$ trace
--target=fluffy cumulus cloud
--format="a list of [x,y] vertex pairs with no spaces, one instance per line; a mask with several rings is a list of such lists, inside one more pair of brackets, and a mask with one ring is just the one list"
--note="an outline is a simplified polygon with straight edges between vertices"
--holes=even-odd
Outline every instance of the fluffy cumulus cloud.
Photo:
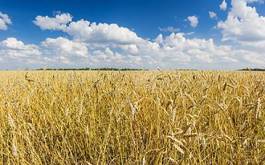
[[211,11],[209,11],[209,17],[212,19],[216,19],[217,18],[217,14],[215,12]]
[[[218,23],[217,27],[222,33],[223,42],[217,44],[213,39],[197,38],[184,33],[179,32],[172,28],[161,29],[161,31],[171,32],[168,36],[160,34],[155,38],[151,40],[140,37],[131,29],[114,24],[100,23],[91,22],[83,19],[75,21],[71,15],[67,13],[61,13],[52,17],[46,16],[37,16],[33,22],[43,30],[53,30],[65,33],[64,37],[48,38],[37,45],[31,44],[27,44],[15,38],[8,38],[0,42],[0,62],[1,66],[7,66],[14,63],[18,65],[13,67],[25,66],[44,67],[108,67],[153,68],[187,68],[210,69],[233,69],[245,67],[261,67],[265,65],[264,54],[265,40],[263,27],[265,27],[263,16],[259,15],[254,7],[248,5],[256,0],[232,0],[232,7],[226,19]],[[196,27],[199,22],[197,16],[191,16],[189,20],[192,27]],[[216,17],[212,12],[212,18]],[[13,60],[16,62],[9,63]]]
[[[23,67],[27,66],[30,67],[35,65],[42,64],[42,54],[38,46],[33,44],[26,44],[21,41],[16,39],[17,38],[8,38],[0,42],[0,63],[2,66],[15,67]],[[8,66],[11,64],[16,65],[14,66]]]
[[187,19],[189,22],[191,27],[195,28],[196,27],[197,27],[199,22],[198,17],[194,16],[188,16]]
[[8,25],[10,25],[12,23],[11,20],[8,15],[1,12],[0,13],[0,30],[7,30],[8,29]]
[[48,38],[44,41],[42,42],[42,46],[50,50],[52,50],[53,54],[68,56],[85,57],[87,57],[88,53],[88,50],[85,44],[81,42],[73,41],[70,40],[62,37],[59,37],[54,39],[52,38]]
[[77,40],[89,42],[111,42],[126,43],[137,42],[141,40],[137,35],[137,34],[127,28],[121,27],[116,24],[112,24],[100,23],[99,24],[93,23],[90,22],[82,19],[76,22],[72,21],[72,17],[70,14],[66,13],[67,14],[63,13],[57,15],[53,18],[46,16],[37,16],[34,21],[34,23],[42,29],[45,30],[60,30],[67,33],[75,39]]
[[221,4],[219,5],[220,9],[224,11],[227,10],[227,4],[225,0],[223,0]]
[[53,18],[46,16],[37,16],[33,22],[43,30],[64,30],[66,27],[68,23],[72,21],[72,16],[68,13],[61,13],[63,14],[58,14]]
[[228,15],[227,19],[218,23],[218,28],[222,30],[223,38],[223,40],[236,40],[244,42],[245,41],[261,41],[265,40],[265,17],[258,14],[255,8],[256,7],[252,7],[248,6],[248,4],[255,1],[256,0],[232,0],[232,8]]
[[248,6],[255,2],[259,2],[259,0],[232,0],[231,4],[232,6],[231,11],[229,11],[226,21],[220,21],[217,26],[222,32],[222,41],[231,41],[246,53],[243,56],[243,58],[255,63],[264,64],[265,60],[264,53],[265,49],[265,17],[258,14],[255,7]]
[[30,57],[34,58],[40,55],[41,55],[41,53],[38,48],[38,46],[31,44],[25,44],[21,41],[20,41],[15,38],[7,38],[7,39],[0,42],[0,47],[3,49],[0,49],[0,54],[3,56],[7,56],[7,57],[16,59],[20,57]]
[[[159,35],[156,40],[159,45],[160,60],[163,61],[165,65],[173,67],[171,61],[175,61],[177,63],[181,63],[185,67],[191,66],[197,68],[213,68],[217,68],[217,66],[222,69],[221,64],[241,65],[237,63],[239,58],[232,48],[233,47],[221,45],[221,46],[216,45],[213,39],[206,39],[194,38],[190,39],[186,37],[184,33],[172,33],[171,35],[163,37],[162,35]],[[203,67],[204,64],[207,67]]]
[[90,42],[107,42],[122,43],[126,44],[131,43],[135,43],[141,41],[141,38],[138,37],[136,33],[127,28],[118,26],[117,24],[111,24],[101,23],[97,24],[95,23],[91,23],[88,21],[82,20],[80,20],[76,22],[71,22],[67,28],[66,28],[65,32],[72,36],[73,36],[73,38],[78,40]]
[[84,43],[70,40],[62,37],[57,37],[59,38],[48,38],[44,41],[41,44],[45,52],[45,55],[49,57],[51,58],[49,59],[55,58],[53,59],[63,64],[68,64],[72,62],[70,61],[74,61],[77,59],[84,60],[87,58],[88,54],[88,49]]
[[[229,54],[230,48],[216,46],[213,39],[209,39],[187,38],[184,33],[177,33],[173,32],[168,36],[159,35],[154,41],[143,39],[130,29],[113,24],[99,23],[94,23],[84,20],[66,22],[64,28],[59,28],[54,27],[51,29],[63,31],[68,34],[71,39],[68,39],[60,37],[55,39],[49,38],[42,42],[42,47],[49,51],[44,53],[50,57],[54,56],[53,60],[64,64],[79,63],[83,65],[95,66],[122,67],[141,67],[154,68],[158,66],[163,68],[186,67],[199,67],[205,64],[214,66],[217,59],[225,62],[229,60],[233,62],[238,61],[232,56],[226,56]],[[192,26],[196,27],[198,23],[197,17],[193,16],[189,19],[193,22]],[[44,17],[49,20],[53,20],[61,16],[55,16],[54,18]],[[37,22],[37,18],[41,18],[41,16],[37,16],[35,22]],[[83,60],[76,61],[81,58]]]

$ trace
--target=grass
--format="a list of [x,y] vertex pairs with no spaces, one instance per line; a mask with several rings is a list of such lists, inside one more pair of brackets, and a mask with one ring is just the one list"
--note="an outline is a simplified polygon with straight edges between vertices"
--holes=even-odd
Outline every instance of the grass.
[[265,160],[265,74],[256,72],[163,72],[141,71],[124,72],[92,71],[44,71],[18,72],[0,72],[0,164],[150,164],[262,164]]

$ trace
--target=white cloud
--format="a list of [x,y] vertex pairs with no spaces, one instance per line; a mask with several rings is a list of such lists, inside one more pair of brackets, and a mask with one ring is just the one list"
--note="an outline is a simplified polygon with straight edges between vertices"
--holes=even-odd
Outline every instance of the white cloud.
[[42,59],[42,54],[37,45],[31,44],[26,44],[21,41],[20,41],[15,38],[7,38],[6,40],[0,41],[0,60],[1,58],[0,64],[3,66],[8,66],[8,68],[10,68],[15,67],[13,66],[20,67],[18,66],[24,67],[28,66],[31,67],[37,64],[41,64],[43,62]]
[[265,17],[258,14],[255,7],[251,7],[247,4],[256,0],[232,0],[232,8],[228,15],[227,19],[218,23],[217,27],[222,30],[223,38],[223,40],[232,40],[242,42],[249,42],[253,41],[255,42],[265,40]]
[[172,27],[173,26],[167,26],[169,27],[160,28],[162,27],[157,28],[162,32],[166,32],[175,33],[180,31],[180,29]]
[[227,10],[227,4],[225,0],[223,0],[221,4],[219,5],[220,9],[224,11]]
[[83,41],[92,42],[107,42],[128,43],[133,43],[138,42],[142,39],[138,37],[136,33],[132,31],[127,28],[118,26],[117,24],[111,24],[101,23],[97,24],[95,23],[91,23],[88,21],[82,20],[80,20],[76,22],[71,22],[65,31],[75,39]]
[[34,21],[34,23],[42,29],[45,30],[60,30],[67,33],[71,36],[76,40],[84,41],[89,42],[108,42],[129,43],[133,43],[138,42],[141,40],[137,35],[136,33],[132,31],[127,28],[118,26],[117,24],[113,24],[99,23],[100,24],[92,23],[90,22],[82,19],[78,21],[72,21],[72,17],[70,14],[66,13],[61,13],[63,14],[58,14],[54,17],[42,16],[37,16]]
[[39,26],[42,30],[64,30],[66,27],[68,23],[72,21],[72,16],[68,13],[61,13],[63,14],[58,14],[53,18],[46,16],[37,16],[34,21],[33,21],[35,25]]
[[7,30],[8,29],[8,25],[10,25],[12,23],[11,20],[8,15],[1,12],[0,13],[0,30]]
[[194,16],[190,16],[186,18],[188,19],[187,20],[190,22],[190,26],[194,28],[197,27],[199,22],[198,17]]
[[19,57],[23,57],[36,56],[34,55],[39,56],[41,54],[38,48],[38,46],[31,44],[25,44],[21,41],[20,41],[15,38],[7,38],[7,39],[0,42],[0,45],[3,51],[7,53],[5,55],[2,51],[1,54],[7,56],[11,58]]
[[138,53],[139,53],[139,49],[137,45],[135,44],[129,44],[125,45],[119,45],[120,48],[125,51],[129,53],[130,54],[134,55]]
[[[164,37],[160,35],[156,40],[156,42],[160,45],[160,49],[159,50],[162,55],[163,56],[167,56],[167,54],[172,55],[171,60],[175,57],[174,61],[177,61],[178,59],[182,59],[182,63],[183,62],[187,64],[191,64],[195,66],[199,64],[209,64],[214,63],[220,60],[226,60],[228,56],[231,59],[233,59],[233,56],[230,56],[231,49],[229,47],[223,46],[218,46],[214,43],[213,39],[205,40],[207,39],[199,39],[197,38],[189,39],[185,37],[185,34],[181,33],[172,33],[171,35]],[[227,62],[234,62],[231,60]]]
[[216,19],[217,18],[217,14],[215,12],[209,11],[209,17],[213,19]]
[[[264,66],[265,62],[263,53],[265,45],[265,41],[261,40],[255,43],[253,48],[253,39],[248,42],[244,41],[244,47],[240,44],[234,44],[228,43],[216,44],[214,40],[210,38],[209,39],[192,37],[186,33],[174,32],[169,35],[165,35],[159,34],[154,40],[150,40],[139,37],[137,34],[128,28],[120,26],[116,24],[96,23],[91,23],[85,20],[72,21],[72,17],[68,19],[59,16],[66,15],[71,16],[63,13],[52,18],[39,16],[33,21],[38,23],[37,18],[44,18],[41,24],[37,24],[41,29],[54,30],[58,30],[65,33],[64,37],[48,38],[43,41],[38,45],[31,44],[27,44],[15,38],[9,38],[0,42],[0,62],[1,66],[10,66],[19,63],[23,66],[32,66],[33,64],[37,67],[112,67],[153,68],[159,67],[162,68],[187,68],[210,69],[232,69],[253,66],[257,67]],[[226,37],[230,38],[232,33],[233,41],[242,42],[239,37],[220,25],[218,27],[222,30],[224,39]],[[49,23],[43,25],[46,20]],[[224,22],[218,24],[226,24],[226,20]],[[262,17],[258,15],[258,18]],[[253,28],[257,28],[255,25]]]
[[241,60],[249,63],[256,64],[260,66],[265,65],[265,59],[264,55],[265,47],[265,17],[258,14],[255,7],[250,7],[248,3],[259,2],[259,0],[232,0],[231,3],[232,7],[228,14],[226,21],[220,21],[217,26],[222,32],[222,41],[228,41],[232,42],[233,47],[237,49],[242,58]]
[[52,51],[52,55],[61,56],[72,57],[76,58],[77,57],[84,57],[84,58],[88,56],[88,49],[84,43],[70,40],[62,37],[59,37],[54,39],[52,38],[48,38],[44,41],[42,42],[42,46],[49,50],[51,53]]
[[[136,33],[124,27],[121,27],[115,24],[98,23],[98,24],[83,20],[71,21],[63,29],[57,28],[53,28],[53,29],[62,31],[68,34],[72,37],[72,40],[60,37],[55,39],[50,38],[43,42],[42,46],[49,51],[44,54],[53,54],[57,58],[53,57],[54,61],[60,59],[62,63],[84,63],[84,61],[77,62],[77,59],[83,57],[75,52],[78,51],[72,47],[80,48],[80,44],[83,51],[78,50],[82,55],[87,57],[86,62],[91,65],[95,66],[99,65],[102,66],[120,66],[143,67],[155,67],[158,65],[165,68],[168,67],[186,66],[193,65],[198,67],[203,64],[209,64],[214,63],[216,59],[221,59],[225,61],[228,59],[233,59],[232,61],[237,61],[231,57],[226,55],[222,50],[223,47],[216,46],[212,39],[207,40],[205,39],[187,39],[183,33],[171,33],[171,35],[163,37],[161,34],[153,41],[151,41],[138,37]],[[191,15],[190,19],[193,27],[196,27],[198,23],[197,17]]]
[[238,50],[234,49],[230,46],[220,45],[221,46],[216,45],[212,39],[187,38],[184,33],[173,33],[168,36],[159,35],[155,41],[143,40],[144,43],[126,44],[95,43],[83,42],[67,39],[62,37],[54,38],[48,38],[41,43],[40,46],[30,44],[26,44],[14,38],[9,38],[1,42],[0,60],[2,58],[1,65],[3,61],[7,62],[6,66],[12,67],[12,60],[15,64],[20,63],[24,66],[31,66],[33,63],[39,67],[108,67],[156,68],[158,66],[161,68],[189,68],[210,69],[208,68],[218,69],[239,68],[250,64],[256,66],[262,65],[265,62],[260,60],[262,56],[260,54],[245,50]]
[[85,61],[88,56],[88,49],[84,43],[70,40],[62,37],[59,37],[54,39],[52,38],[48,38],[44,41],[43,41],[41,45],[43,46],[46,54],[45,55],[55,59],[57,59],[61,60],[62,63],[70,63],[71,60],[75,60],[77,57]]

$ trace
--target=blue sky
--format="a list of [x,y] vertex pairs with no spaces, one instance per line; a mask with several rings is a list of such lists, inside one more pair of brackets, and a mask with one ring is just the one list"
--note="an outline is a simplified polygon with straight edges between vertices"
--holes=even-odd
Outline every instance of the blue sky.
[[[1,27],[1,14],[0,18],[0,59],[1,69],[9,69],[43,67],[107,67],[176,68],[219,69],[232,69],[244,67],[263,67],[265,63],[263,52],[265,38],[259,29],[264,25],[265,4],[260,0],[179,0],[144,0],[97,0],[77,0],[73,1],[67,0],[56,1],[48,0],[39,1],[27,0],[22,1],[18,0],[0,0],[0,13],[5,14],[12,23],[5,23],[5,28]],[[64,28],[52,27],[47,24],[56,21],[56,16],[68,16],[70,20],[64,23]],[[86,24],[74,29],[70,25],[81,21],[92,23],[96,23],[96,27]],[[224,11],[220,6],[223,2],[227,5]],[[216,16],[210,17],[209,12],[214,12]],[[98,24],[104,23],[104,27]],[[62,45],[68,45],[67,49]],[[113,24],[118,27],[109,26]],[[35,19],[39,16],[40,20]],[[232,19],[228,20],[230,15]]]
[[[142,0],[94,0],[79,0],[75,1],[71,0],[63,1],[46,0],[42,1],[25,0],[22,4],[20,0],[9,0],[11,1],[1,0],[0,3],[0,11],[10,14],[8,15],[14,20],[10,30],[1,35],[1,39],[12,35],[30,42],[37,43],[44,39],[47,35],[56,36],[56,33],[52,34],[48,32],[40,32],[40,29],[32,24],[32,20],[38,15],[47,15],[51,16],[58,12],[67,12],[74,16],[74,19],[85,19],[93,22],[116,23],[122,26],[132,29],[140,36],[147,38],[154,38],[160,33],[159,28],[170,26],[181,29],[184,32],[189,32],[194,31],[185,20],[189,15],[197,15],[201,20],[200,26],[196,30],[199,34],[197,35],[210,35],[207,33],[217,22],[209,20],[208,11],[210,10],[217,11],[222,18],[225,14],[225,13],[219,11],[219,4],[222,1],[204,0],[186,0],[181,2],[174,0],[146,0],[143,4]],[[211,30],[212,34],[216,31]]]

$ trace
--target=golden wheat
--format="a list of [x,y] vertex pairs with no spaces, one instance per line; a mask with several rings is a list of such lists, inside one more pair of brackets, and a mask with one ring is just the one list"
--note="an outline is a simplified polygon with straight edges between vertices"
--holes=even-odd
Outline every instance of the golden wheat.
[[254,72],[210,72],[142,71],[132,72],[66,71],[38,71],[24,72],[0,72],[0,160],[2,164],[262,164],[265,160],[265,74]]

